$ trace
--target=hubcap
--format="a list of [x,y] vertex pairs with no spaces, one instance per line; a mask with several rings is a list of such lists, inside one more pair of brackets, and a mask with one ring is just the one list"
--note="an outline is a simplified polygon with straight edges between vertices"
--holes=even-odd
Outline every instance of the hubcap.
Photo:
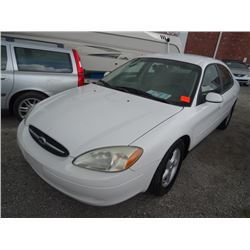
[[22,100],[18,108],[18,112],[21,118],[23,119],[27,113],[30,109],[31,108],[40,101],[38,98],[28,98],[23,100]]
[[166,165],[166,168],[163,174],[162,179],[162,185],[164,188],[168,186],[173,179],[177,171],[178,166],[180,162],[181,156],[181,152],[179,148],[176,148],[173,152],[172,156],[168,161]]

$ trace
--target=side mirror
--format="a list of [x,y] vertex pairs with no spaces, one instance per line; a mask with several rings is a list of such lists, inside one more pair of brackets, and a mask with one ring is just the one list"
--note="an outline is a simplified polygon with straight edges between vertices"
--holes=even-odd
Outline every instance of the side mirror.
[[222,95],[221,95],[217,93],[211,92],[207,94],[205,99],[206,99],[207,102],[216,103],[221,103],[223,102],[223,98]]
[[108,71],[104,73],[104,77],[105,77],[111,72]]

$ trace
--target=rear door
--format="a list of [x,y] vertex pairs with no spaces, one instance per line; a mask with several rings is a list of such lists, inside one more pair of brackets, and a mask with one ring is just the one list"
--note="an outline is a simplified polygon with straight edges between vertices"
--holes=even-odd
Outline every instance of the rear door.
[[51,49],[44,46],[43,47],[31,45],[13,44],[11,47],[11,51],[13,58],[15,58],[13,66],[14,66],[14,73],[15,87],[14,92],[17,92],[21,90],[37,90],[45,93],[49,96],[65,90],[70,88],[77,87],[78,83],[77,71],[72,51],[63,49],[55,48]]
[[12,91],[14,82],[13,81],[13,66],[10,51],[10,46],[6,43],[2,41],[1,50],[1,108],[3,109],[7,109],[8,107],[7,99],[11,92]]

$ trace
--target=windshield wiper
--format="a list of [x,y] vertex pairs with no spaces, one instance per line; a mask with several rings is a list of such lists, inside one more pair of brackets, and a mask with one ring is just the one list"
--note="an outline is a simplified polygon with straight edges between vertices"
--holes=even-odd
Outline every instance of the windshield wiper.
[[112,88],[129,93],[137,95],[143,97],[151,99],[162,102],[170,104],[172,104],[172,103],[168,101],[154,96],[144,91],[137,89],[125,86],[116,86]]
[[109,88],[113,88],[109,83],[101,79],[102,80],[99,80],[95,83],[98,85],[100,85],[101,82],[101,86],[102,85]]

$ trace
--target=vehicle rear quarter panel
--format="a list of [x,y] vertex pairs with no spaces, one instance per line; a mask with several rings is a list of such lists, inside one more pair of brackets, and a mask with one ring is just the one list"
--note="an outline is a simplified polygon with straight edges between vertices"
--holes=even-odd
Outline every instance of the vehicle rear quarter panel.
[[28,72],[16,71],[15,69],[14,74],[14,87],[12,91],[14,93],[27,89],[33,90],[38,89],[45,93],[46,93],[50,96],[71,88],[76,87],[77,87],[77,76],[73,74],[63,73],[58,74],[56,73],[34,72]]
[[[21,91],[28,90],[36,90],[44,93],[49,96],[53,95],[68,89],[78,86],[78,82],[77,71],[75,62],[73,54],[71,50],[65,50],[67,49],[45,47],[30,45],[22,45],[14,43],[11,46],[11,56],[13,61],[14,77],[14,85],[11,96]],[[68,53],[70,54],[72,65],[72,69],[73,69],[72,73],[57,73],[45,72],[23,71],[19,71],[17,65],[14,47],[21,47],[39,49]]]

